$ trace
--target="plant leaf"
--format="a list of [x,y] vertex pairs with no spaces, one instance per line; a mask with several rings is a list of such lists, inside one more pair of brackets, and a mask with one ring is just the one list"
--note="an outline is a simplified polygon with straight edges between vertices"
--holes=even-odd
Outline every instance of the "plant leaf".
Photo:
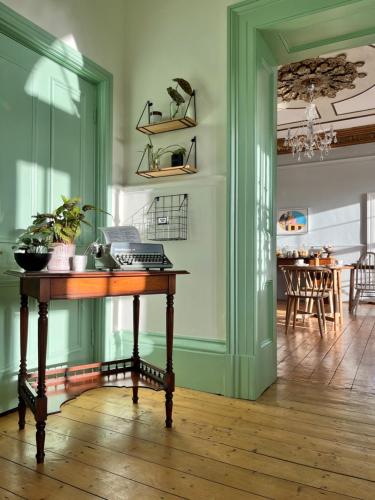
[[177,84],[181,87],[184,92],[190,96],[192,96],[193,92],[193,90],[189,82],[184,79],[180,78],[176,78],[172,80],[178,83]]
[[177,105],[180,105],[184,103],[185,101],[185,100],[181,94],[175,89],[171,87],[168,87],[167,90],[168,93],[173,100]]

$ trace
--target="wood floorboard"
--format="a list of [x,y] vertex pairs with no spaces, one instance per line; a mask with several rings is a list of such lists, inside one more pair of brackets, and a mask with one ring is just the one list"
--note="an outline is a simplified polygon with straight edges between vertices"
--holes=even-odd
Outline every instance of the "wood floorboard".
[[[54,499],[63,500],[68,498],[81,499],[92,499],[98,497],[71,486],[63,480],[52,479],[47,472],[40,473],[40,467],[30,464],[25,458],[25,451],[23,446],[20,450],[20,457],[18,462],[0,457],[0,486],[8,494],[14,494],[8,498],[47,499]],[[0,449],[2,449],[4,443],[0,441],[1,445]]]
[[330,325],[324,339],[320,338],[316,320],[298,321],[296,330],[290,329],[288,336],[284,335],[282,306],[278,311],[278,381],[255,402],[240,400],[178,388],[174,397],[174,429],[165,429],[163,394],[146,390],[140,391],[138,406],[131,403],[131,390],[106,388],[90,391],[63,406],[62,413],[48,417],[46,443],[46,461],[44,465],[35,465],[35,428],[32,415],[28,412],[26,427],[21,433],[17,429],[17,414],[10,414],[0,418],[0,500],[17,498],[36,499],[159,499],[226,500],[268,498],[285,500],[326,498],[331,499],[359,498],[373,500],[375,494],[375,307],[360,305],[356,318],[345,313],[345,326],[336,333]]
[[0,488],[0,500],[9,500],[22,499],[27,498],[15,494],[3,488]]
[[[46,444],[46,464],[36,467],[34,460],[35,448],[33,419],[29,413],[25,431],[19,432],[16,424],[17,416],[13,414],[0,418],[0,487],[19,497],[36,498],[43,490],[43,498],[142,498],[234,499],[239,498],[375,498],[375,423],[367,423],[365,435],[355,421],[348,420],[341,407],[332,409],[333,415],[310,413],[313,405],[306,401],[303,411],[278,406],[290,382],[281,382],[280,392],[276,394],[274,386],[259,402],[242,401],[181,389],[175,391],[175,428],[167,431],[163,426],[164,412],[160,394],[141,390],[139,406],[132,405],[129,391],[118,389],[100,389],[88,392],[63,407],[61,414],[49,417]],[[27,496],[21,486],[25,478],[29,479],[31,493]],[[291,392],[305,394],[306,388],[292,385]],[[4,485],[3,477],[15,478]],[[368,405],[375,404],[370,398]]]
[[375,309],[372,305],[360,304],[356,317],[347,312],[347,304],[344,304],[344,323],[342,328],[335,332],[332,324],[327,325],[327,331],[323,338],[320,337],[316,318],[307,319],[304,324],[299,318],[295,330],[290,328],[287,337],[284,332],[285,318],[285,304],[279,302],[277,315],[278,353],[278,376],[284,379],[297,382],[309,381],[315,384],[347,389],[356,389],[364,392],[375,393],[375,363],[373,363],[375,352]]

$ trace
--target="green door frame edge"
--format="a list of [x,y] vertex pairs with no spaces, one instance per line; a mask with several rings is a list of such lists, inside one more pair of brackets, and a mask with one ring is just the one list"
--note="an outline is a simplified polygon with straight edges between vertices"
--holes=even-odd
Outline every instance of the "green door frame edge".
[[[335,9],[356,7],[356,13],[363,11],[364,18],[371,3],[367,0],[305,0],[246,0],[228,7],[228,155],[227,159],[229,180],[227,200],[228,220],[227,255],[227,343],[225,389],[225,394],[234,397],[256,399],[266,387],[262,387],[259,383],[262,367],[257,365],[256,338],[256,311],[257,250],[255,246],[247,248],[240,233],[241,225],[241,214],[246,213],[248,219],[253,221],[248,223],[249,228],[254,227],[254,219],[256,215],[256,181],[243,186],[239,181],[244,175],[245,169],[256,169],[256,157],[254,153],[256,146],[255,131],[257,127],[254,100],[256,99],[254,79],[256,72],[256,35],[258,31],[272,44],[285,42],[282,35],[280,26],[294,22],[294,28],[300,20],[316,19],[320,15],[323,24],[327,15],[332,17]],[[284,50],[292,60],[302,59],[301,54],[307,57],[326,43],[331,43],[335,50],[347,47],[348,41],[357,40],[368,43],[369,37],[374,37],[375,23],[373,27],[365,27],[352,33],[350,30],[326,40],[317,39],[309,43],[289,47],[284,43]],[[247,318],[245,323],[248,328],[241,327],[244,323],[243,318]]]
[[[112,161],[112,112],[113,78],[111,73],[59,40],[59,44],[53,44],[58,39],[52,35],[0,2],[0,32],[37,53],[54,61],[95,85],[97,89],[97,139],[96,162],[96,199],[94,203],[111,213],[112,206],[109,191],[109,187],[111,183]],[[94,356],[99,359],[103,350],[104,340],[100,332],[106,331],[106,317],[104,301],[100,301],[96,308],[93,324],[94,331],[92,332],[94,347]],[[107,224],[107,217],[103,214],[97,214],[95,223],[97,227]]]

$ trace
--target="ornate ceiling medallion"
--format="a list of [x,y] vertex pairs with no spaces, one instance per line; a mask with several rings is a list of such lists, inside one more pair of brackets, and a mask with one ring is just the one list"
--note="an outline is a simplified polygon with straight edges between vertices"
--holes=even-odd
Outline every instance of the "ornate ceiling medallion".
[[308,86],[314,84],[314,97],[325,97],[334,98],[338,92],[344,89],[355,89],[354,80],[357,78],[364,78],[367,73],[357,71],[357,67],[362,67],[365,63],[361,61],[353,63],[346,60],[346,54],[341,54],[335,57],[306,59],[302,61],[281,66],[278,71],[278,95],[283,101],[300,100],[309,101],[309,97]]

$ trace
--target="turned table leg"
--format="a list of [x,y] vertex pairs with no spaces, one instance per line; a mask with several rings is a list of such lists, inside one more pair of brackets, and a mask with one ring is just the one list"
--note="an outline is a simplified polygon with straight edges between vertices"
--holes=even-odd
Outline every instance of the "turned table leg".
[[[139,367],[140,363],[139,350],[138,344],[139,334],[139,322],[140,302],[139,295],[134,295],[133,300],[133,362],[134,370],[139,374]],[[134,404],[138,403],[138,385],[133,387],[133,402]]]
[[20,430],[23,430],[25,426],[26,404],[22,396],[21,387],[27,377],[27,354],[28,332],[28,318],[29,314],[28,303],[28,299],[27,295],[21,294],[20,317],[20,363],[18,381],[18,394],[19,402],[18,409],[19,419],[18,424]]
[[39,302],[38,334],[38,378],[35,416],[36,420],[36,427],[37,463],[43,463],[45,454],[44,452],[45,432],[45,428],[47,416],[47,401],[45,380],[46,366],[47,337],[48,331],[48,303],[44,302]]
[[339,301],[338,280],[338,275],[336,270],[333,270],[333,292],[334,314],[334,327],[336,333],[340,323],[340,305]]
[[349,313],[353,313],[354,299],[354,294],[355,274],[355,269],[353,266],[350,270],[350,281],[349,300]]
[[166,400],[165,404],[166,410],[166,427],[168,428],[172,427],[173,396],[175,376],[173,370],[173,335],[174,313],[174,306],[173,308],[174,296],[168,293],[167,297],[166,320],[166,341],[167,345],[166,354],[167,359],[166,368],[166,392],[165,396]]

